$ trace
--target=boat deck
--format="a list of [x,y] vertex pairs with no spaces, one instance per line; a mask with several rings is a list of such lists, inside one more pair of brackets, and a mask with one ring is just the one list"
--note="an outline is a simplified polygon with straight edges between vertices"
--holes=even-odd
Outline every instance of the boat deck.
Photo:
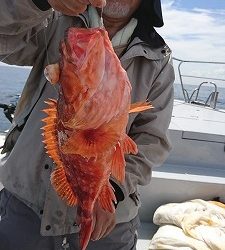
[[[197,198],[210,200],[216,197],[220,197],[222,201],[225,201],[225,131],[225,110],[215,110],[201,106],[186,103],[175,99],[174,106],[173,115],[169,130],[173,148],[169,157],[163,166],[153,170],[152,179],[151,183],[147,186],[140,188],[142,206],[140,210],[141,226],[139,233],[137,248],[139,250],[147,250],[150,240],[158,228],[152,222],[153,215],[156,209],[163,204],[174,202],[181,202]],[[0,145],[3,145],[3,136],[0,134]]]
[[184,101],[176,100],[174,102],[173,114],[172,119],[170,125],[170,130],[179,130],[187,133],[189,132],[194,133],[198,133],[201,135],[205,134],[209,135],[210,134],[214,136],[218,135],[218,140],[224,142],[225,130],[225,110],[219,109],[214,109],[207,107],[186,103]]
[[225,128],[225,110],[215,110],[201,106],[186,103],[182,101],[175,100],[172,120],[170,126],[169,130],[173,148],[169,157],[165,163],[160,167],[153,170],[151,183],[147,186],[140,188],[142,206],[140,210],[141,226],[139,233],[138,250],[147,250],[150,240],[158,228],[152,222],[153,215],[157,208],[164,204],[175,202],[182,202],[193,199],[197,199],[212,200],[213,198],[220,197],[221,201],[225,202]]

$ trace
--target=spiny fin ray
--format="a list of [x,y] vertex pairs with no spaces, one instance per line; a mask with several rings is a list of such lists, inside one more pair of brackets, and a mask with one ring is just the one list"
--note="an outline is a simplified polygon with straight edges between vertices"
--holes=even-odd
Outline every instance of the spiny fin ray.
[[72,135],[70,137],[67,141],[62,147],[62,150],[64,154],[79,154],[88,158],[97,156],[102,150],[104,148],[105,151],[109,150],[112,146],[114,144],[115,146],[117,142],[119,137],[117,133],[111,129],[107,129],[103,126],[96,129],[83,130],[77,131]]
[[49,108],[44,109],[43,111],[48,114],[48,116],[42,120],[45,124],[46,125],[41,128],[44,130],[43,134],[44,138],[43,142],[46,146],[45,147],[47,150],[48,155],[49,153],[50,158],[52,158],[54,162],[58,164],[61,163],[57,146],[56,126],[56,122],[57,108],[56,110],[57,101],[53,99],[48,99],[48,100],[44,102],[49,105]]
[[133,113],[140,112],[147,110],[154,108],[153,107],[150,102],[146,102],[148,101],[144,102],[139,102],[131,104],[130,108],[129,113]]
[[125,168],[126,162],[125,164],[124,154],[122,150],[121,145],[118,143],[115,148],[115,151],[113,156],[111,168],[111,172],[112,176],[116,178],[120,183],[124,182],[125,176]]
[[47,99],[49,100],[44,102],[49,105],[49,108],[47,108],[43,110],[48,116],[42,120],[45,124],[45,125],[42,129],[44,130],[43,137],[44,135],[44,139],[43,141],[46,146],[44,147],[46,148],[49,155],[57,165],[58,167],[52,172],[51,177],[51,182],[56,191],[61,198],[66,201],[69,206],[73,206],[77,203],[77,199],[74,194],[67,180],[67,179],[63,165],[62,160],[61,162],[59,151],[57,145],[56,127],[57,109],[56,110],[57,101],[53,99]]
[[51,175],[51,182],[57,193],[62,199],[66,201],[69,206],[73,206],[77,204],[77,199],[68,182],[67,179],[63,165],[55,169]]
[[109,185],[104,185],[100,194],[98,198],[98,201],[103,209],[112,213],[115,213],[115,207],[113,203],[113,202],[116,203],[117,201],[114,193],[110,183],[107,184]]
[[126,134],[124,141],[123,139],[122,145],[124,153],[125,154],[136,154],[138,153],[138,149],[136,143],[127,135]]

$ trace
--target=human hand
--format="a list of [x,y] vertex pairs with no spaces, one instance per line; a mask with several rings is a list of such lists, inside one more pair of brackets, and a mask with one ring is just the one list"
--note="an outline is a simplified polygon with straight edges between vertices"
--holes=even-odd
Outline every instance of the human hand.
[[48,0],[49,4],[56,10],[66,15],[73,16],[79,15],[79,14],[84,12],[89,4],[94,5],[92,6],[101,8],[105,6],[106,2],[106,0]]
[[96,202],[93,213],[93,231],[91,237],[92,240],[95,241],[100,239],[106,236],[112,231],[116,224],[115,213],[111,213],[102,209],[98,203],[99,202]]

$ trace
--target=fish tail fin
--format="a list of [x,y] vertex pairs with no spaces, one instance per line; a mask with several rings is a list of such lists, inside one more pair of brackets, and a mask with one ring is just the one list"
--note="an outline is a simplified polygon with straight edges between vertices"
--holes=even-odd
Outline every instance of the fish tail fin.
[[111,172],[112,176],[116,178],[119,182],[123,182],[125,178],[125,165],[126,165],[123,151],[121,146],[122,145],[118,143],[115,148],[115,151],[113,156],[111,168]]
[[138,153],[138,149],[136,143],[127,135],[126,135],[124,140],[123,141],[122,145],[124,153],[127,154],[136,154]]
[[100,205],[103,209],[112,213],[115,213],[115,204],[114,206],[113,202],[116,203],[117,201],[114,193],[113,188],[109,182],[108,184],[103,186],[102,190],[98,198],[98,201]]
[[147,110],[154,108],[153,107],[150,102],[146,101],[147,102],[138,102],[131,104],[130,108],[129,113],[133,113],[140,112]]
[[86,250],[88,244],[91,237],[92,232],[93,228],[93,222],[91,217],[89,218],[84,218],[80,217],[82,218],[81,221],[81,229],[79,234],[80,238],[80,244],[81,250]]

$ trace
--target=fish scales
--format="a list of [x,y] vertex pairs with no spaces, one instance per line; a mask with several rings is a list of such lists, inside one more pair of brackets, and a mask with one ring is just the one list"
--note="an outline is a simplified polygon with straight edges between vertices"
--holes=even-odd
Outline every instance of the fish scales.
[[46,77],[53,84],[59,83],[59,91],[58,100],[50,99],[46,102],[48,106],[44,111],[48,116],[44,120],[43,134],[47,152],[55,163],[55,168],[51,175],[51,183],[60,197],[70,206],[78,205],[78,214],[81,227],[80,234],[80,244],[82,250],[86,249],[92,233],[92,218],[94,206],[98,203],[104,210],[115,213],[116,196],[109,180],[112,175],[118,182],[123,183],[125,176],[125,162],[124,155],[129,153],[137,154],[137,147],[133,140],[126,135],[126,127],[128,120],[129,112],[135,112],[150,109],[151,105],[145,102],[131,105],[131,85],[128,79],[127,75],[113,49],[106,30],[102,28],[87,29],[77,28],[69,28],[60,46],[60,60],[58,64],[48,65],[45,70]]

